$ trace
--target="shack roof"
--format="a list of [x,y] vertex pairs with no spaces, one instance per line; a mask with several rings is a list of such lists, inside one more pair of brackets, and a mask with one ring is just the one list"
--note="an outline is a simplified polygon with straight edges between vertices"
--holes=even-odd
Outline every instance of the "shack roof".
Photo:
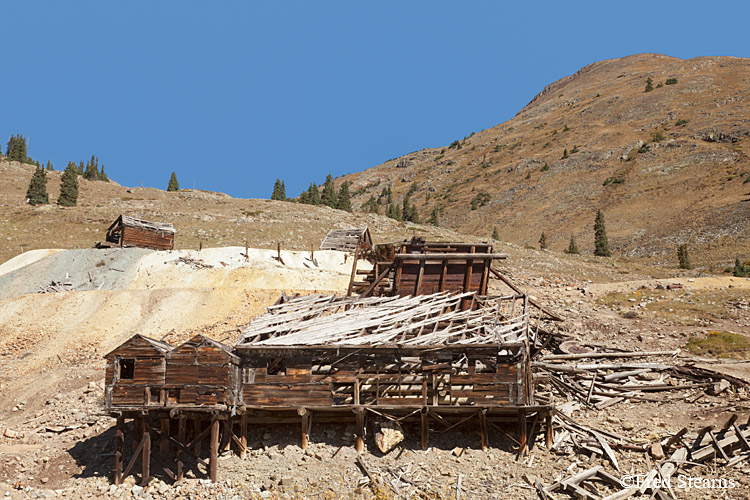
[[122,214],[116,219],[108,229],[108,231],[120,225],[131,227],[135,227],[155,231],[174,234],[176,231],[174,227],[171,223],[159,222],[152,222],[137,218]]
[[396,297],[346,297],[315,295],[299,297],[268,308],[267,312],[256,317],[243,332],[235,347],[286,346],[424,346],[454,344],[468,345],[517,343],[524,341],[528,317],[522,313],[516,317],[507,317],[502,302],[518,298],[513,296],[490,299],[475,299],[485,301],[479,308],[462,311],[460,306],[463,299],[473,297],[474,293],[444,293],[427,295]]
[[355,251],[357,244],[359,241],[366,247],[372,247],[372,240],[370,235],[369,228],[366,226],[361,228],[356,228],[334,229],[328,232],[320,246],[321,250]]
[[126,341],[105,355],[105,357],[109,356],[114,353],[138,340],[142,341],[149,345],[161,354],[165,354],[173,348],[173,346],[167,343],[147,337],[140,334],[136,334],[130,338]]
[[[197,347],[202,345],[206,345],[214,347],[224,352],[229,358],[235,362],[239,361],[239,358],[233,352],[232,347],[199,334],[172,349],[172,353],[183,347],[188,345]],[[168,358],[171,355],[167,354]]]

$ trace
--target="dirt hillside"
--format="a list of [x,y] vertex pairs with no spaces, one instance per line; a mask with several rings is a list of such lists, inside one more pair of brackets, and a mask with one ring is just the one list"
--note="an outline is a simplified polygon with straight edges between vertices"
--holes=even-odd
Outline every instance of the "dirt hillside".
[[[497,226],[501,239],[535,247],[543,231],[550,248],[560,251],[567,248],[570,237],[575,236],[582,251],[593,251],[592,227],[597,209],[604,211],[611,248],[618,255],[675,266],[677,245],[688,244],[694,264],[719,272],[738,256],[750,261],[750,64],[749,58],[707,57],[684,60],[657,54],[643,54],[597,62],[546,87],[512,119],[493,128],[459,137],[449,146],[421,150],[340,179],[351,181],[357,206],[377,197],[389,185],[398,204],[416,182],[416,189],[411,198],[424,219],[436,208],[442,224],[460,232],[488,237]],[[650,77],[652,90],[645,92]]]

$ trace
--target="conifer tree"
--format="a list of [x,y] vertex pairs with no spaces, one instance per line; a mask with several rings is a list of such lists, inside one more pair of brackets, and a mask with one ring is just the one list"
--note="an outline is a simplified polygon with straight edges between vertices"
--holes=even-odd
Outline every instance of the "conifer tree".
[[371,195],[369,199],[362,206],[362,210],[366,212],[375,213],[377,214],[379,212],[378,208],[378,204],[376,199],[374,195]]
[[78,176],[74,162],[69,162],[61,177],[61,183],[60,194],[57,200],[57,205],[69,207],[77,205],[78,191]]
[[733,276],[738,277],[746,277],[748,273],[748,271],[744,265],[741,262],[739,258],[736,258],[733,270]]
[[682,269],[691,269],[691,264],[688,252],[687,244],[682,244],[678,246],[677,253],[678,258],[679,262],[679,267]]
[[547,249],[547,243],[546,236],[544,232],[542,232],[539,241],[539,245],[541,250],[543,250]]
[[314,205],[319,205],[322,203],[321,199],[321,195],[319,187],[316,183],[313,182],[310,187],[310,203]]
[[499,232],[497,226],[493,227],[493,230],[491,238],[494,240],[499,240],[500,238]]
[[608,243],[608,239],[606,233],[605,223],[603,213],[598,209],[594,225],[595,237],[595,248],[594,255],[607,257],[611,256],[611,254]]
[[386,212],[386,216],[390,218],[394,219],[398,221],[402,221],[402,215],[401,210],[399,206],[393,203],[391,203],[388,207]]
[[336,208],[337,204],[335,186],[332,176],[328,174],[324,183],[323,187],[323,191],[321,197],[321,203],[332,208]]
[[84,162],[81,160],[78,166],[77,171],[78,175],[84,176],[85,171],[84,166]]
[[168,184],[167,191],[177,191],[181,188],[179,188],[179,184],[176,175],[177,174],[173,171],[171,174],[171,176]]
[[439,221],[439,212],[438,208],[434,208],[431,213],[428,223],[435,226],[439,226],[440,222]]
[[48,171],[53,171],[54,169],[50,160],[48,160],[45,169]]
[[337,204],[336,208],[347,211],[352,213],[351,198],[348,186],[348,182],[344,182],[341,187],[337,196]]
[[649,92],[653,90],[654,89],[653,84],[652,78],[650,77],[648,77],[646,82],[646,86],[644,90],[644,92]]
[[27,140],[22,135],[18,134],[11,137],[8,142],[5,156],[12,161],[16,161],[25,163],[29,161],[27,150]]
[[84,177],[88,180],[97,180],[99,176],[98,165],[98,158],[97,160],[93,154],[86,166],[84,173]]
[[568,248],[567,247],[566,253],[570,254],[574,254],[576,255],[580,254],[575,238],[571,236]]
[[32,205],[49,204],[49,199],[46,187],[46,171],[40,166],[36,168],[29,184],[26,195],[28,202]]
[[566,159],[570,156],[569,155],[567,148],[564,148],[564,152],[562,158],[562,159]]
[[102,165],[100,170],[99,173],[98,180],[109,182],[109,179],[107,175],[104,171],[104,166]]

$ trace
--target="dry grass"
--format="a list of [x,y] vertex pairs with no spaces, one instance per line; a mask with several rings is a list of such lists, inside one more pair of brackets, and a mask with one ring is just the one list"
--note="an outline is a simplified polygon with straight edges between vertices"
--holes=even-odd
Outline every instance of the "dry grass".
[[694,354],[701,356],[709,355],[715,357],[723,358],[750,359],[750,339],[746,336],[724,331],[711,331],[707,337],[701,339],[691,338],[687,345],[687,349]]

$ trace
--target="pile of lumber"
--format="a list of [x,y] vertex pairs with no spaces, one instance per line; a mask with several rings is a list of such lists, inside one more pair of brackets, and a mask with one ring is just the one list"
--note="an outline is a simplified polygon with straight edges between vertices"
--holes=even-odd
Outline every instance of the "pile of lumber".
[[72,282],[63,282],[52,280],[49,285],[43,286],[40,287],[38,293],[52,293],[68,291],[73,291],[73,286]]

